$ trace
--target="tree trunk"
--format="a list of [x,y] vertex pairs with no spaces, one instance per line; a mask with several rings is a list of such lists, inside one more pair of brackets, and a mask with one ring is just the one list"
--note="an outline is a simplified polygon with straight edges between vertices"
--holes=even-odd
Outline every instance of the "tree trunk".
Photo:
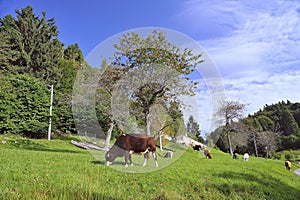
[[145,112],[145,121],[146,125],[145,130],[147,136],[150,136],[150,117],[149,110],[148,110],[146,111]]
[[162,133],[160,131],[159,135],[160,147],[160,151],[163,151],[162,138]]
[[233,155],[233,152],[231,142],[230,136],[228,132],[226,132],[227,139],[229,147],[230,154]]
[[106,135],[106,138],[105,147],[104,147],[107,152],[109,149],[110,142],[111,138],[112,131],[114,126],[114,121],[112,116],[110,116],[110,125]]
[[253,140],[254,144],[255,156],[258,157],[258,153],[257,146],[255,133],[253,133]]
[[266,148],[266,158],[269,158],[269,153],[268,146],[264,147]]
[[229,148],[229,151],[232,156],[233,154],[233,152],[231,142],[229,131],[230,129],[228,119],[226,119],[226,123],[225,127],[227,140]]
[[78,147],[85,149],[93,149],[100,150],[102,151],[106,149],[104,148],[103,148],[95,144],[91,143],[83,142],[79,142],[71,140],[71,144],[72,144]]

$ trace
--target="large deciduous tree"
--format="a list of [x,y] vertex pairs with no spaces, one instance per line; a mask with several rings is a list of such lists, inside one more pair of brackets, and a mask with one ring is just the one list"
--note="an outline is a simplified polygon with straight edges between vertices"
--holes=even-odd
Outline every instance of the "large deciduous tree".
[[266,158],[270,158],[271,156],[271,152],[277,150],[277,144],[276,137],[277,137],[275,133],[271,131],[263,131],[265,132],[261,132],[258,136],[257,142],[259,147],[265,152]]
[[125,75],[129,81],[122,83],[127,86],[127,96],[138,104],[142,109],[144,115],[145,131],[147,135],[150,135],[150,107],[158,101],[158,99],[163,99],[167,102],[168,101],[180,102],[179,95],[195,95],[196,82],[192,81],[186,76],[192,73],[197,65],[202,62],[201,55],[195,55],[191,49],[181,49],[167,40],[163,33],[155,30],[145,38],[143,38],[134,32],[125,34],[120,38],[119,43],[114,45],[116,50],[112,64],[113,66],[125,68],[126,73]]
[[235,120],[241,119],[246,108],[246,104],[241,103],[238,101],[228,100],[224,100],[220,102],[220,106],[216,113],[216,116],[220,118],[221,122],[224,124],[225,122],[224,130],[227,140],[230,154],[233,155],[233,149],[232,147],[230,134],[231,130],[231,126]]

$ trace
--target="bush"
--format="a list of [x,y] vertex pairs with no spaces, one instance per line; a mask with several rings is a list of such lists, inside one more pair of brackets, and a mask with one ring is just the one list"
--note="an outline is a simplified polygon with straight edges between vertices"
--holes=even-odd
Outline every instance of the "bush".
[[272,157],[275,159],[280,160],[282,156],[282,154],[280,153],[276,153],[272,154]]
[[286,155],[285,153],[285,158],[286,160],[290,160],[293,159],[294,155],[293,157],[293,154],[287,153]]
[[[25,137],[40,138],[46,137],[47,129],[48,131],[49,115],[50,91],[46,84],[39,80],[28,75],[10,75],[7,77],[0,77],[0,111],[1,109],[0,118],[0,133],[16,134],[20,134]],[[54,115],[53,120],[54,122]]]

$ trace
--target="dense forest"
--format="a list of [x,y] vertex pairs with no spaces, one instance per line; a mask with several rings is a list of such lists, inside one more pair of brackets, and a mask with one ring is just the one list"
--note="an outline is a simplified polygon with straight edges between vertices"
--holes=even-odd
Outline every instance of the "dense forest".
[[[265,105],[263,109],[236,122],[231,123],[230,130],[230,135],[233,146],[235,150],[241,153],[248,152],[258,156],[271,157],[276,156],[276,152],[287,149],[300,149],[300,103],[291,103],[288,99],[287,102],[283,101],[270,105]],[[224,132],[224,127],[222,126],[215,130],[215,131],[208,137],[216,142],[216,146],[223,151],[228,152],[228,144]]]
[[0,22],[0,112],[0,134],[6,133],[19,134],[25,136],[39,138],[45,136],[49,122],[50,90],[52,84],[54,87],[53,112],[52,117],[53,130],[74,133],[74,126],[70,104],[72,95],[73,84],[79,67],[83,64],[83,55],[77,44],[70,45],[65,48],[63,43],[58,39],[59,33],[54,18],[46,19],[46,14],[44,11],[41,17],[37,16],[33,11],[33,7],[29,6],[21,10],[16,10],[16,19],[11,15],[5,16]]

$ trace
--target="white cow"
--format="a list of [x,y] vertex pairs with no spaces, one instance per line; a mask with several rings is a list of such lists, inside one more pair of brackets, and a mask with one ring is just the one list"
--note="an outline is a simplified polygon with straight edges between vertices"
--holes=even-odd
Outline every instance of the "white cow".
[[248,161],[249,159],[249,154],[247,153],[245,153],[243,157],[244,162],[245,161]]

